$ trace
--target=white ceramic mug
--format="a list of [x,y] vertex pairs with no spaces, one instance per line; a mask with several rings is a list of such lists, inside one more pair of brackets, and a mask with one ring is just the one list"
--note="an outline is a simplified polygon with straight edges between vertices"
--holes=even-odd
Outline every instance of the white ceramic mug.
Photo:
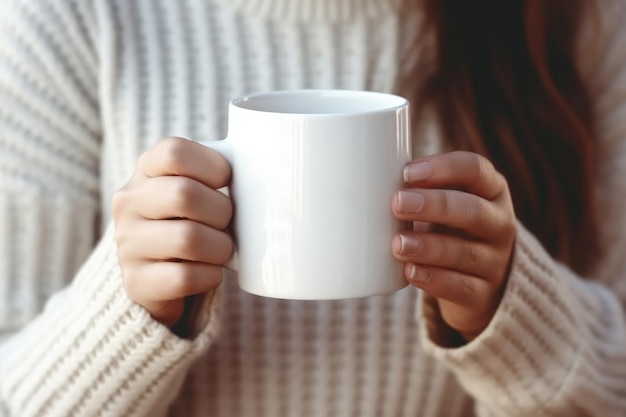
[[391,210],[392,194],[403,186],[402,171],[411,158],[408,101],[402,97],[374,92],[339,90],[297,90],[257,94],[232,101],[229,107],[229,128],[227,140],[203,143],[223,154],[232,166],[233,176],[230,192],[235,208],[233,228],[237,251],[237,269],[240,288],[252,294],[276,298],[318,300],[354,298],[389,293],[406,286],[402,264],[393,258],[391,251],[391,237],[407,225],[395,219]]

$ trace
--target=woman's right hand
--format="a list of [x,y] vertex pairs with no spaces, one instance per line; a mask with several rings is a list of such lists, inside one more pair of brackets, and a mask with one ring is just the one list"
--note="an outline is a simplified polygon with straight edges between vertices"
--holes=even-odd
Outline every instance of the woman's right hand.
[[113,196],[113,209],[119,258],[124,276],[124,286],[130,298],[150,312],[151,316],[171,329],[184,319],[186,297],[207,292],[214,289],[221,283],[222,275],[221,266],[231,256],[233,249],[233,240],[224,230],[229,223],[232,215],[232,204],[227,196],[216,190],[229,184],[231,172],[228,162],[218,153],[200,144],[181,138],[168,138],[160,141],[140,157],[136,170],[129,182]]

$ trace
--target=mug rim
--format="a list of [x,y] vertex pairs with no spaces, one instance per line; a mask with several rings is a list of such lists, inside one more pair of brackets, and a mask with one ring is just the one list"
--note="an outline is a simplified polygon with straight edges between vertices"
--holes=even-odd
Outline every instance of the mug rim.
[[[293,90],[282,90],[254,93],[235,99],[230,102],[231,107],[248,112],[260,113],[270,115],[276,115],[298,117],[313,117],[356,116],[392,112],[408,106],[409,102],[406,98],[395,94],[381,92],[362,90],[336,89],[295,89]],[[390,104],[386,105],[382,104],[369,110],[342,111],[340,112],[309,112],[283,111],[259,108],[254,106],[253,102],[258,100],[272,98],[283,98],[286,96],[331,96],[351,97],[357,99],[363,99],[367,98],[372,99],[385,100]]]

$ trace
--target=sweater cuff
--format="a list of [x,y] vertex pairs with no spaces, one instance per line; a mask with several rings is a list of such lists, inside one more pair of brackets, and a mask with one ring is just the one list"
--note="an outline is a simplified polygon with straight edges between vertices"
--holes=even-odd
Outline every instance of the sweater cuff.
[[529,409],[548,402],[557,394],[575,363],[579,352],[580,336],[577,313],[582,308],[571,285],[565,281],[564,267],[554,262],[540,244],[519,222],[511,269],[501,303],[487,328],[474,340],[458,348],[446,348],[450,330],[441,318],[436,300],[423,294],[419,309],[422,321],[421,338],[426,352],[446,364],[457,376],[467,392],[488,408],[504,410]]
[[166,327],[151,318],[146,310],[129,299],[122,285],[122,273],[118,261],[112,224],[98,246],[78,274],[70,287],[52,298],[41,315],[3,347],[4,363],[0,397],[6,399],[10,410],[19,416],[74,415],[147,415],[157,409],[165,409],[174,399],[191,362],[206,350],[216,336],[218,296],[216,292],[209,294],[201,312],[203,326],[193,340],[180,339]]

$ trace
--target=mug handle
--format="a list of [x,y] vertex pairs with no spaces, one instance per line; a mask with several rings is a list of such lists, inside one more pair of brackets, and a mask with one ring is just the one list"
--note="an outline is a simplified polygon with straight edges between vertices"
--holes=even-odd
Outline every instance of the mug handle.
[[[227,138],[221,140],[215,141],[200,141],[199,143],[219,153],[232,165],[233,161],[232,146],[230,140]],[[239,267],[238,253],[236,247],[231,257],[223,266],[228,269],[234,272],[238,272]],[[229,187],[224,187],[217,190],[230,197],[229,191]]]

